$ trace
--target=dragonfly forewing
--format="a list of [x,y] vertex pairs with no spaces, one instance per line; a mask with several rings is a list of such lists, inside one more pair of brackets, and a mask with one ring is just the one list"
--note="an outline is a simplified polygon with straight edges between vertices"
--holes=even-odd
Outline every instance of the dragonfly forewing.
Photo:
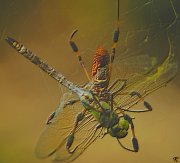
[[97,139],[101,133],[103,129],[101,128],[97,128],[98,124],[98,123],[91,114],[87,112],[83,120],[79,122],[79,124],[74,135],[74,141],[71,148],[73,149],[76,148],[75,152],[73,153],[69,153],[66,148],[66,145],[68,137],[73,129],[76,118],[79,112],[80,113],[84,109],[80,102],[77,102],[72,105],[65,105],[69,100],[74,99],[74,94],[73,96],[70,92],[69,94],[65,93],[65,98],[62,98],[60,105],[60,106],[56,111],[55,117],[50,121],[52,122],[48,124],[45,129],[42,133],[37,143],[35,151],[36,156],[40,158],[44,158],[47,157],[52,156],[53,160],[57,160],[60,162],[69,162],[75,159],[83,153],[83,151]]
[[125,58],[124,58],[120,55],[121,56],[117,56],[113,66],[113,71],[111,77],[111,81],[113,81],[117,79],[118,78],[127,78],[131,76],[133,75],[131,74],[146,74],[152,70],[156,64],[157,63],[156,58],[148,56],[149,55],[142,55],[132,56],[128,56]]
[[[139,102],[143,98],[152,92],[162,87],[167,85],[168,81],[169,82],[176,76],[178,68],[176,60],[175,60],[173,52],[170,49],[170,51],[167,58],[165,59],[163,63],[157,66],[147,73],[145,74],[137,73],[133,75],[129,78],[128,79],[126,87],[120,91],[114,99],[119,107],[122,108],[128,109]],[[131,92],[137,92],[141,97],[136,96],[132,96]],[[118,85],[115,86],[118,87]]]

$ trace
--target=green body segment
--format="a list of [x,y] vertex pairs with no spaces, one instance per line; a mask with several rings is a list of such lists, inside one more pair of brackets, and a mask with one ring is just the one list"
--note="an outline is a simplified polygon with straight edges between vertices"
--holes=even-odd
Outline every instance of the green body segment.
[[113,126],[113,127],[108,129],[108,133],[113,137],[120,138],[124,138],[128,133],[129,126],[129,122],[128,121],[123,118],[125,117],[121,117],[119,120],[119,123]]
[[87,95],[86,93],[85,99],[83,95],[81,98],[81,101],[83,105],[93,116],[99,123],[100,126],[108,129],[107,130],[107,131],[112,137],[121,138],[125,137],[127,135],[129,127],[129,122],[122,117],[118,117],[118,115],[116,112],[112,111],[110,106],[107,102],[103,101],[101,101],[99,102],[101,106],[102,110],[99,109],[95,103],[91,103],[88,101],[93,101],[93,98],[91,94]]
[[93,115],[94,118],[98,121],[100,117],[100,113],[98,111],[94,110],[90,110],[89,112]]

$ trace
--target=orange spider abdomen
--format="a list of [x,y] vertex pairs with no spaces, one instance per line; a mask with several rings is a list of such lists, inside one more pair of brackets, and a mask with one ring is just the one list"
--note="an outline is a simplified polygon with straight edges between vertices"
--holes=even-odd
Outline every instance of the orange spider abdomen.
[[[100,82],[102,87],[106,87],[107,83],[108,84],[110,76],[110,66],[109,68],[110,62],[110,56],[107,50],[102,46],[100,46],[96,51],[93,59],[92,70],[91,74],[92,76],[93,82],[94,80],[97,84],[99,82],[100,85]],[[105,84],[102,84],[103,83]]]
[[110,57],[108,52],[105,48],[101,46],[102,47],[100,47],[97,49],[95,54],[93,58],[92,73],[92,77],[97,73],[97,69],[100,68],[105,67],[103,66],[109,65],[110,61]]

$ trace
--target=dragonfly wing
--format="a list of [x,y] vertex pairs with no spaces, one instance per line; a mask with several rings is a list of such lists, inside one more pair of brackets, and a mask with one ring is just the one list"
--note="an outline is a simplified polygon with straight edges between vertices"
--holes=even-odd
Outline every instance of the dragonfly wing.
[[155,58],[147,55],[140,55],[136,56],[130,56],[125,58],[121,58],[121,56],[118,56],[115,61],[113,65],[113,69],[111,77],[111,81],[116,80],[118,78],[127,78],[133,74],[135,73],[144,74],[145,74],[152,70],[152,69],[156,64],[157,62]]
[[75,103],[72,105],[68,105],[65,107],[63,107],[65,103],[72,99],[74,99],[74,96],[67,93],[61,102],[60,107],[56,110],[55,115],[55,117],[50,121],[52,122],[48,124],[45,129],[42,133],[38,141],[35,149],[35,153],[37,157],[42,158],[52,156],[54,161],[55,160],[66,162],[69,162],[75,159],[93,142],[97,139],[100,134],[101,134],[102,130],[100,127],[96,131],[96,127],[98,124],[90,113],[87,113],[82,121],[80,121],[77,129],[74,135],[74,141],[72,145],[72,149],[76,147],[77,145],[77,147],[74,153],[70,154],[66,149],[66,147],[67,139],[73,128],[77,115],[84,109],[80,102]]
[[71,149],[71,150],[76,149],[72,154],[68,153],[68,152],[65,147],[66,140],[59,148],[58,148],[54,156],[54,160],[56,161],[65,162],[70,162],[74,160],[81,155],[88,146],[89,146],[96,140],[100,137],[104,129],[105,128],[99,128],[98,126],[98,122],[94,119],[92,115],[88,114],[87,114],[85,119],[80,123],[74,136],[73,146],[72,144]]
[[[174,58],[174,54],[170,51],[168,56],[164,61],[163,63],[156,67],[155,67],[148,72],[144,74],[138,73],[136,73],[128,78],[128,79],[126,87],[124,87],[114,99],[118,106],[122,108],[128,109],[142,100],[142,98],[146,96],[152,92],[164,86],[166,86],[166,84],[174,78],[177,73],[177,70],[178,68],[176,60]],[[141,98],[137,96],[132,96],[131,92],[135,92],[138,93],[141,97]]]
[[60,102],[60,105],[55,112],[55,115],[48,125],[45,128],[40,137],[38,141],[35,149],[35,153],[37,157],[42,158],[47,157],[53,154],[57,148],[65,139],[68,134],[69,134],[73,127],[77,114],[83,110],[83,108],[80,103],[75,103],[75,104],[70,106],[64,107],[65,103],[74,98],[74,96],[69,92],[64,94],[63,94],[62,98]]

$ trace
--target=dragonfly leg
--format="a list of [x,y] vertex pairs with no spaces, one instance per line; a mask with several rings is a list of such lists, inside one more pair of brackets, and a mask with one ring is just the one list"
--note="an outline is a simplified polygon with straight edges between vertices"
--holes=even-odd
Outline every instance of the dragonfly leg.
[[91,80],[86,68],[81,56],[79,53],[78,47],[77,46],[73,40],[74,35],[76,34],[78,30],[74,30],[71,35],[70,38],[69,43],[73,51],[76,55],[80,64],[84,71],[86,76],[90,82],[90,80]]
[[134,152],[138,152],[139,148],[138,141],[135,135],[134,126],[133,122],[131,117],[130,117],[126,114],[125,113],[124,118],[129,122],[132,134],[132,141],[133,149],[131,149],[127,147],[126,147],[121,143],[119,139],[117,139],[118,143],[122,146],[121,147],[129,151]]
[[74,141],[74,135],[78,126],[78,123],[83,120],[84,117],[86,112],[86,109],[84,109],[83,112],[82,112],[77,115],[73,130],[72,131],[70,135],[68,136],[66,144],[66,148],[69,154],[70,152],[70,154],[74,153],[78,146],[77,146],[72,150],[70,150],[71,147]]

